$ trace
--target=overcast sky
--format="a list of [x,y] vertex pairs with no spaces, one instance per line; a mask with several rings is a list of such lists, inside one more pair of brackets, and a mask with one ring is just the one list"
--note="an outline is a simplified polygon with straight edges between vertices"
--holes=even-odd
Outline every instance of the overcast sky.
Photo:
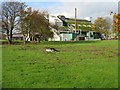
[[74,18],[74,9],[77,8],[77,18],[93,17],[92,18],[94,21],[97,17],[101,16],[102,17],[111,17],[110,14],[111,10],[112,11],[116,13],[118,12],[118,3],[120,0],[18,0],[21,1],[26,2],[27,5],[30,6],[35,9],[43,10],[47,10],[50,14],[55,15],[64,15],[69,18]]

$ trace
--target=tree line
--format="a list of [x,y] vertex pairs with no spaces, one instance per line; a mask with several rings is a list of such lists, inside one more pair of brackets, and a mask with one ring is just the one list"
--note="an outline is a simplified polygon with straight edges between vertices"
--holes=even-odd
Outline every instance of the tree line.
[[[58,26],[54,26],[49,23],[49,13],[46,11],[33,10],[32,8],[27,6],[25,3],[17,2],[3,2],[2,5],[2,14],[1,12],[0,16],[2,19],[2,32],[5,33],[6,33],[9,44],[11,44],[13,40],[12,39],[14,32],[19,31],[23,34],[24,38],[24,41],[27,42],[28,42],[30,38],[33,41],[37,40],[39,42],[44,40],[48,40],[48,39],[53,37],[53,32],[50,31],[52,27],[58,29]],[[103,34],[108,38],[110,33],[111,27],[112,27],[113,31],[116,35],[118,38],[120,35],[120,28],[119,30],[120,24],[120,14],[114,14],[113,17],[113,27],[111,23],[111,21],[110,18],[106,18],[98,17],[95,21],[92,29],[101,33],[102,34]]]
[[25,3],[17,2],[3,2],[2,5],[2,15],[1,13],[2,21],[2,32],[5,33],[6,33],[9,44],[11,44],[13,40],[12,41],[13,33],[16,31],[20,31],[24,36],[25,43],[26,42],[28,42],[31,37],[32,41],[35,41],[37,39],[38,42],[45,40],[49,40],[47,39],[53,37],[53,32],[50,31],[50,28],[48,19],[48,15],[49,15],[47,11],[44,11],[34,10],[30,7],[28,7]]
[[113,26],[114,30],[114,31],[117,35],[120,41],[120,14],[118,13],[119,14],[114,14],[113,17],[113,22],[114,28]]
[[120,14],[115,14],[117,13],[113,14],[113,20],[110,19],[112,18],[106,17],[107,18],[99,17],[95,20],[95,21],[93,25],[93,30],[100,32],[100,33],[105,35],[107,40],[110,34],[115,34],[115,39],[120,39]]

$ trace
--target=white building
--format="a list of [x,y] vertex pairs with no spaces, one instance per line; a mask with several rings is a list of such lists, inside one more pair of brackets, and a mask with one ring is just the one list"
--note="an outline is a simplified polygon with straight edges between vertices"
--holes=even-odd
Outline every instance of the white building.
[[63,26],[63,23],[57,16],[51,15],[49,17],[49,23],[51,23],[53,25]]
[[53,33],[53,38],[49,38],[48,42],[49,41],[60,41],[60,36],[57,32],[57,30],[52,28],[51,30]]
[[[62,26],[63,26],[63,22],[56,16],[52,15],[49,15],[49,23],[53,25]],[[53,28],[51,30],[53,33],[53,38],[49,38],[49,41],[60,41],[60,35],[59,35],[57,30]]]

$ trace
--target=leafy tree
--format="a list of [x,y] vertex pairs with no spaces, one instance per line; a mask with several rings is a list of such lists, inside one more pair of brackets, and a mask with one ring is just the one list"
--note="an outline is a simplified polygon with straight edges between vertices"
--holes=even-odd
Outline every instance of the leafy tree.
[[94,25],[94,30],[100,32],[101,34],[105,34],[106,36],[107,38],[108,36],[108,34],[111,27],[111,24],[108,18],[105,18],[105,19],[101,17],[99,17],[95,20]]
[[49,23],[45,16],[45,13],[43,12],[38,11],[40,10],[32,10],[32,9],[30,6],[27,10],[22,12],[21,15],[22,13],[21,25],[22,29],[21,29],[23,34],[26,35],[28,36],[26,37],[32,38],[32,42],[33,41],[37,38],[37,39],[40,43],[40,40],[46,40],[53,35],[50,30],[49,25]]
[[20,19],[20,11],[25,9],[26,6],[25,3],[17,2],[3,2],[2,5],[2,16],[1,14],[2,20],[2,31],[5,32],[6,32],[8,41],[11,45],[12,41],[13,29],[14,31],[19,23]]

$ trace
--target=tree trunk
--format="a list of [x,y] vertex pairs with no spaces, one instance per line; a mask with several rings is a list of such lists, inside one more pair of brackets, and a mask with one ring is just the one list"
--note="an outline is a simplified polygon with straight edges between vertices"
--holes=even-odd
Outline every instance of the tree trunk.
[[34,37],[32,35],[32,43],[34,41]]
[[40,43],[40,38],[38,38],[38,42]]
[[9,37],[8,41],[9,39],[9,44],[12,44],[12,32],[13,28],[11,28]]
[[120,40],[120,31],[118,31],[118,40]]
[[12,43],[12,31],[10,31],[10,40],[9,41],[11,45]]
[[37,42],[40,43],[40,38],[37,38]]
[[9,40],[9,44],[12,44],[12,40],[10,38]]
[[8,43],[8,44],[12,44],[12,42],[9,36],[10,35],[7,35]]

